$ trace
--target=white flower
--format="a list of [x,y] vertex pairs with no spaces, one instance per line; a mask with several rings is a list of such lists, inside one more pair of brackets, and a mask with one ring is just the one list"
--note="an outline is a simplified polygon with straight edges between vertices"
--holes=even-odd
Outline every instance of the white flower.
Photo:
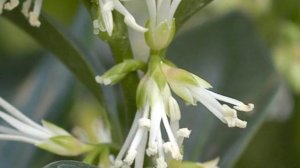
[[23,114],[17,109],[0,97],[0,106],[10,114],[0,111],[0,118],[7,122],[11,127],[5,126],[0,126],[0,140],[17,141],[28,143],[57,154],[61,155],[72,156],[77,155],[89,149],[89,147],[83,144],[70,135],[67,131],[48,122],[43,121],[43,126],[41,126],[30,119]]
[[[240,120],[237,116],[237,111],[241,111],[248,112],[253,110],[254,106],[253,104],[245,104],[242,102],[235,99],[224,96],[210,91],[211,85],[202,79],[195,75],[184,70],[166,65],[165,63],[162,68],[165,75],[170,86],[174,92],[188,103],[193,104],[196,102],[200,102],[206,107],[218,118],[225,123],[230,127],[236,127],[245,128],[248,122]],[[229,107],[227,104],[230,104],[234,107]],[[219,102],[225,102],[226,104],[222,104]]]
[[40,27],[41,24],[39,20],[39,16],[41,11],[43,0],[34,0],[33,12],[29,12],[32,2],[32,0],[26,0],[23,4],[22,8],[22,12],[28,19],[29,17],[29,22],[32,26],[36,27]]
[[99,10],[99,14],[98,19],[94,20],[93,23],[94,29],[94,33],[97,34],[100,32],[98,31],[107,32],[109,36],[111,36],[113,31],[113,25],[114,27],[112,11],[115,10],[124,15],[124,22],[130,27],[138,31],[143,32],[147,31],[147,29],[137,24],[134,18],[129,12],[123,5],[119,0],[98,0]]
[[[183,157],[180,151],[180,147],[184,138],[188,138],[190,132],[187,128],[177,129],[179,126],[178,122],[180,118],[180,114],[178,117],[178,113],[177,102],[174,106],[174,98],[168,95],[168,88],[161,92],[156,83],[152,78],[146,75],[142,80],[139,86],[138,93],[140,99],[144,99],[141,106],[139,106],[133,124],[124,144],[116,158],[114,166],[115,168],[124,167],[130,167],[134,163],[136,168],[143,168],[144,156],[145,151],[148,156],[152,156],[156,158],[156,167],[161,168],[167,168],[166,155],[176,160],[182,160]],[[167,137],[166,141],[162,138],[162,127],[165,130]],[[171,103],[165,101],[170,99]],[[169,120],[167,114],[168,114],[170,118]]]

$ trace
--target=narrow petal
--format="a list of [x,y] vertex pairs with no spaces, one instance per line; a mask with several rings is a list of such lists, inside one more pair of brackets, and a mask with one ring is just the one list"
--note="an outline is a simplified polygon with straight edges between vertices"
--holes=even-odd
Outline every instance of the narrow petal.
[[0,140],[15,141],[26,142],[24,143],[34,144],[34,145],[39,143],[40,141],[35,139],[22,136],[18,135],[1,134],[0,134]]
[[1,97],[0,98],[0,106],[2,107],[9,113],[13,116],[20,120],[21,121],[33,127],[42,131],[47,132],[47,130],[42,127],[23,114],[23,113],[14,107],[6,101]]
[[1,118],[7,122],[9,124],[15,128],[23,133],[28,134],[30,136],[31,136],[42,139],[47,139],[51,136],[50,135],[46,133],[32,127],[27,125],[12,117],[8,115],[3,112],[0,111],[0,118]]
[[124,15],[125,19],[124,17],[124,22],[129,26],[138,31],[142,32],[146,32],[147,30],[147,29],[137,24],[134,18],[122,4],[122,3],[118,1],[120,0],[113,0],[114,4],[114,8],[123,15]]
[[168,22],[170,23],[171,22],[178,7],[181,1],[182,0],[172,0],[172,2],[169,13],[168,18]]
[[235,105],[234,108],[240,111],[246,111],[244,112],[252,111],[254,107],[254,105],[253,104],[249,104],[247,105],[240,101],[232,98],[221,95],[208,90],[209,93],[217,99],[221,101]]

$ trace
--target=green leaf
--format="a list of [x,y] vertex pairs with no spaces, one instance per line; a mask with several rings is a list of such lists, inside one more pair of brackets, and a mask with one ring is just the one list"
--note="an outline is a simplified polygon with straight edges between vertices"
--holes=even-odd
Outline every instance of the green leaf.
[[85,164],[81,162],[75,161],[65,160],[67,161],[60,161],[54,162],[42,168],[97,168],[94,166],[90,166],[92,165]]
[[42,24],[40,28],[35,28],[29,25],[28,22],[23,15],[19,12],[7,12],[4,16],[33,37],[35,40],[45,48],[55,54],[55,56],[63,62],[74,74],[97,98],[104,106],[102,93],[95,81],[93,72],[83,56],[89,54],[83,50],[68,32],[61,27],[46,15],[42,14],[40,18]]
[[203,8],[211,2],[214,0],[182,0],[182,1],[179,6],[175,14],[176,22],[176,27],[177,29],[181,27],[186,21]]
[[[176,63],[178,67],[183,68],[199,76],[210,83],[213,87],[212,91],[241,100],[246,103],[255,103],[255,108],[253,113],[237,113],[241,119],[248,121],[248,125],[246,129],[229,128],[219,120],[202,105],[199,104],[197,109],[193,107],[181,105],[182,117],[182,127],[187,127],[192,130],[191,138],[186,141],[185,148],[185,156],[190,160],[207,161],[219,156],[220,158],[220,167],[225,168],[232,167],[240,155],[247,145],[253,135],[260,126],[266,117],[270,103],[273,99],[281,83],[281,79],[274,69],[269,51],[265,45],[263,44],[249,19],[239,13],[234,13],[196,28],[178,37],[171,46],[167,53],[168,57]],[[273,108],[277,108],[281,104],[276,104]]]

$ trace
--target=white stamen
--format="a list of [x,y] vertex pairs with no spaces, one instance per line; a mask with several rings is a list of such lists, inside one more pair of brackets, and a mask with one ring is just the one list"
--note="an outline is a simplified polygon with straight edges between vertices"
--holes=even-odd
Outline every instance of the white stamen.
[[129,165],[131,165],[133,162],[137,154],[137,151],[135,150],[129,150],[127,155],[126,156],[124,160],[124,164],[125,163]]
[[29,17],[29,12],[32,1],[33,0],[26,0],[24,3],[23,1],[22,12],[23,13],[25,17]]
[[208,90],[207,91],[217,99],[221,101],[235,105],[234,108],[240,111],[243,111],[248,112],[253,110],[254,106],[254,104],[251,104],[251,103],[247,105],[240,101],[232,98],[221,95]]
[[158,168],[167,168],[168,167],[166,162],[165,162],[164,158],[159,157],[159,158],[156,159],[157,167]]
[[177,131],[177,136],[180,137],[189,138],[191,132],[192,131],[186,128],[182,128]]
[[[137,132],[139,118],[143,115],[139,112],[137,112],[134,119],[133,124],[125,141],[121,149],[116,158],[116,161],[121,161],[123,157],[126,152],[126,151],[129,147],[129,144],[130,146],[132,140],[133,140],[136,130]],[[114,163],[117,164],[121,162],[116,162],[118,163]]]
[[43,0],[35,0],[34,5],[33,11],[29,13],[29,21],[31,25],[36,27],[40,27],[41,23],[39,20],[39,16],[41,11],[42,5]]
[[19,0],[10,0],[10,2],[8,2],[4,5],[4,9],[8,10],[12,10],[18,6],[19,4]]

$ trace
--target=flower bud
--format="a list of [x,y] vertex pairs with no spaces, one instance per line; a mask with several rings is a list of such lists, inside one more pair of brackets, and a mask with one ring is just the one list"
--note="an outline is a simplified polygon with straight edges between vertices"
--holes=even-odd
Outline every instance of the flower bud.
[[149,31],[145,32],[145,39],[147,44],[152,50],[159,51],[169,46],[169,45],[173,39],[175,34],[175,19],[172,19],[172,21],[170,23],[166,20],[160,23],[152,28],[150,25],[150,22],[147,23],[148,30]]

